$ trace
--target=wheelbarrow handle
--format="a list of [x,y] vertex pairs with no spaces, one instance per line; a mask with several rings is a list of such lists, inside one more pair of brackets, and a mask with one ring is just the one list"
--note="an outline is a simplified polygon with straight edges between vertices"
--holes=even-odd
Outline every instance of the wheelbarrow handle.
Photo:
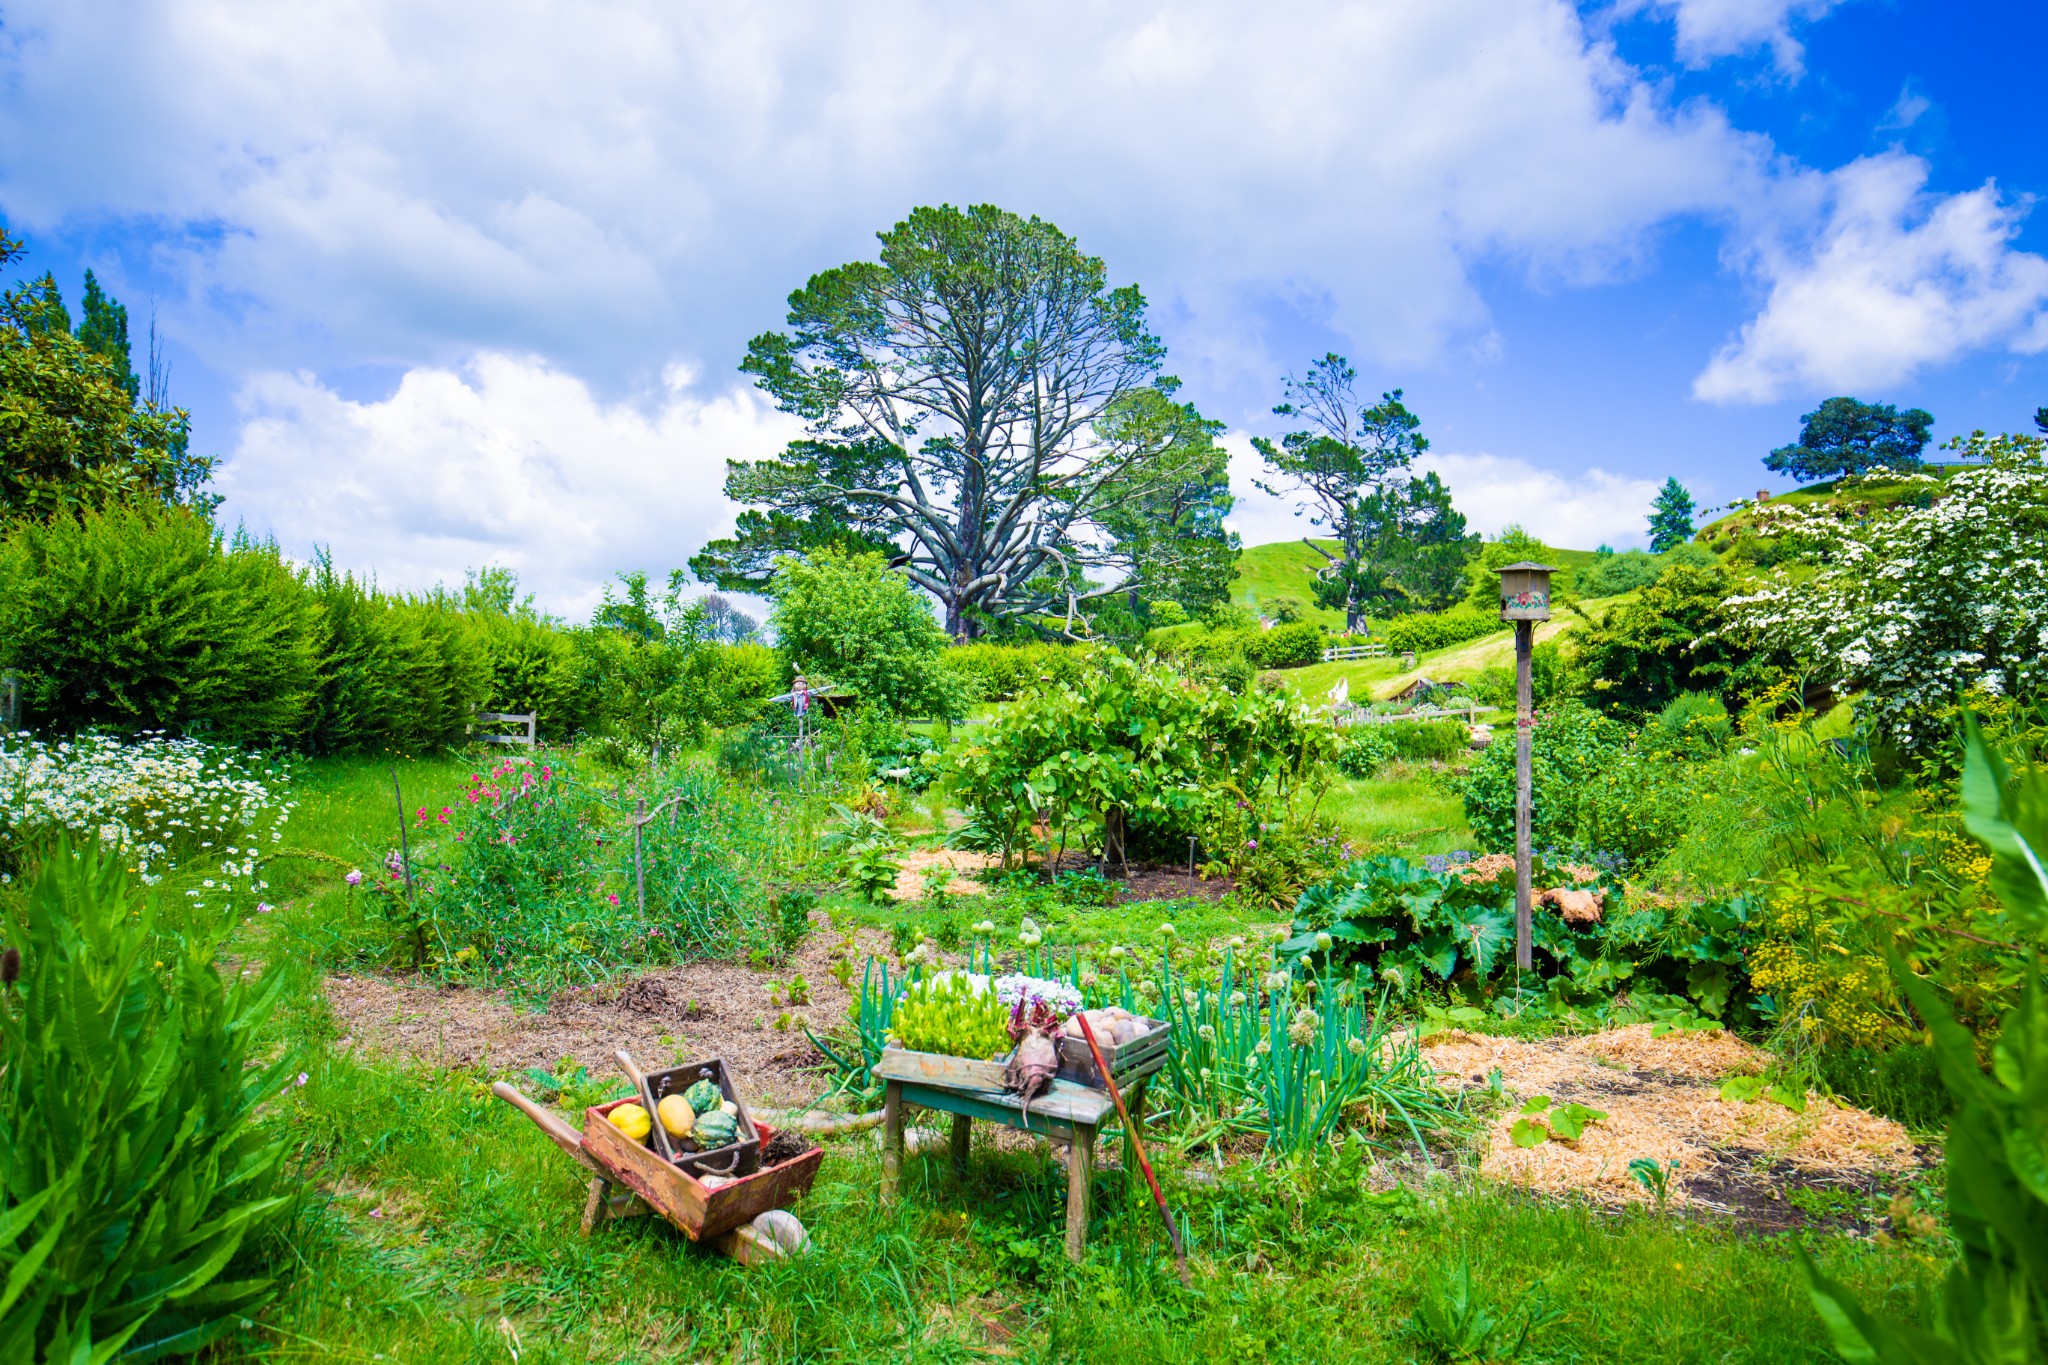
[[581,1132],[566,1121],[529,1098],[508,1082],[500,1081],[491,1085],[492,1093],[525,1114],[561,1149],[593,1172],[610,1180],[612,1175],[583,1148]]

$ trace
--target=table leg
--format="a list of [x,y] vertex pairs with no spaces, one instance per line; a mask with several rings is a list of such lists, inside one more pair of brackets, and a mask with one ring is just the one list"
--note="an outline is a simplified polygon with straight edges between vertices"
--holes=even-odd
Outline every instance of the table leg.
[[586,1204],[581,1221],[580,1230],[585,1237],[589,1236],[600,1219],[604,1210],[608,1182],[604,1178],[593,1177],[588,1184]]
[[901,1082],[889,1081],[886,1085],[882,1142],[882,1199],[892,1201],[898,1196],[900,1189],[904,1142],[904,1107]]
[[1070,1260],[1077,1262],[1083,1260],[1090,1216],[1090,1196],[1096,1126],[1075,1124],[1068,1156],[1068,1182],[1066,1248]]
[[967,1173],[971,1142],[971,1117],[967,1115],[954,1115],[951,1131],[951,1155],[955,1174],[964,1177]]

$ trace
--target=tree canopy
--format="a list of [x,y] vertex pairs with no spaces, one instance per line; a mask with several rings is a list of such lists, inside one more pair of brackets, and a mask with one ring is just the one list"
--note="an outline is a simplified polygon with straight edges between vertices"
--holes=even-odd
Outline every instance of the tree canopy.
[[1773,450],[1763,461],[1772,472],[1789,473],[1798,483],[1825,480],[1886,469],[1909,472],[1921,465],[1921,452],[1931,438],[1932,415],[1918,408],[1900,412],[1893,405],[1864,403],[1848,396],[1827,399],[1814,411],[1804,415],[1798,442]]
[[1158,376],[1165,350],[1148,329],[1144,299],[1135,287],[1109,288],[1105,266],[1050,223],[985,206],[920,208],[880,236],[881,258],[821,272],[789,297],[788,330],[755,337],[741,366],[782,409],[804,418],[810,432],[773,460],[728,463],[727,495],[754,509],[733,538],[712,544],[691,563],[699,576],[728,589],[760,589],[762,572],[781,554],[879,549],[942,606],[948,633],[964,638],[995,622],[1054,613],[1073,631],[1090,603],[1129,589],[1148,572],[1175,576],[1190,566],[1184,549],[1168,557],[1155,536],[1138,536],[1116,509],[1164,508],[1183,519],[1183,536],[1222,542],[1212,426],[1172,398],[1174,384]]
[[1694,532],[1695,503],[1691,495],[1675,477],[1668,477],[1653,503],[1649,519],[1650,552],[1661,554],[1689,540]]
[[858,704],[901,716],[950,717],[958,713],[962,698],[939,662],[947,642],[926,601],[914,591],[903,573],[890,569],[879,554],[848,555],[827,547],[804,559],[784,558],[775,579],[771,616],[778,651],[792,671],[806,676],[814,686],[827,684],[853,694]]
[[1401,389],[1385,393],[1378,404],[1364,406],[1355,393],[1356,373],[1344,357],[1331,353],[1312,363],[1303,375],[1284,379],[1285,400],[1272,410],[1304,425],[1275,441],[1262,437],[1253,439],[1275,481],[1256,485],[1275,496],[1298,496],[1297,511],[1339,541],[1335,555],[1304,537],[1328,562],[1319,575],[1318,600],[1345,611],[1347,632],[1360,629],[1368,604],[1416,597],[1428,600],[1455,589],[1456,575],[1478,540],[1465,534],[1463,517],[1451,510],[1448,492],[1436,476],[1402,478],[1414,458],[1429,448],[1418,418],[1403,405]]
[[[209,511],[215,500],[201,493],[214,461],[189,454],[189,414],[137,396],[139,384],[129,358],[126,309],[106,296],[88,274],[83,318],[75,334],[54,278],[44,278],[0,294],[0,516],[47,516],[58,511],[136,499],[192,504]],[[0,269],[24,253],[20,242],[0,231]]]

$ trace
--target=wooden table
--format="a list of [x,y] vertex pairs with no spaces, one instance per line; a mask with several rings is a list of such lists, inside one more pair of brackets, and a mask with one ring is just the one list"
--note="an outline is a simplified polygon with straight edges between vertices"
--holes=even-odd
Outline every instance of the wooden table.
[[[883,1199],[891,1202],[900,1195],[906,1105],[953,1114],[950,1149],[955,1172],[965,1174],[970,1147],[972,1121],[978,1118],[1069,1143],[1066,1251],[1077,1262],[1084,1254],[1090,1215],[1090,1191],[1096,1135],[1105,1117],[1114,1115],[1115,1106],[1108,1092],[1057,1079],[1049,1091],[1033,1099],[1028,1106],[1002,1089],[1003,1064],[890,1048],[873,1070],[886,1084],[883,1135]],[[1120,1078],[1132,1122],[1141,1124],[1149,1073]]]

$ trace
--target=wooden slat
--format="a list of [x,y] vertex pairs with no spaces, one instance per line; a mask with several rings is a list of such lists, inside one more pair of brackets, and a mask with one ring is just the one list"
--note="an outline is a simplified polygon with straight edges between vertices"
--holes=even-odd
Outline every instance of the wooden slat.
[[1001,1090],[1007,1063],[887,1047],[872,1073],[885,1080],[895,1080],[932,1085],[957,1086],[980,1091]]
[[509,1083],[501,1081],[493,1084],[492,1092],[528,1116],[555,1145],[580,1163],[599,1175],[608,1175],[606,1169],[585,1150],[580,1132],[569,1123],[526,1097]]

